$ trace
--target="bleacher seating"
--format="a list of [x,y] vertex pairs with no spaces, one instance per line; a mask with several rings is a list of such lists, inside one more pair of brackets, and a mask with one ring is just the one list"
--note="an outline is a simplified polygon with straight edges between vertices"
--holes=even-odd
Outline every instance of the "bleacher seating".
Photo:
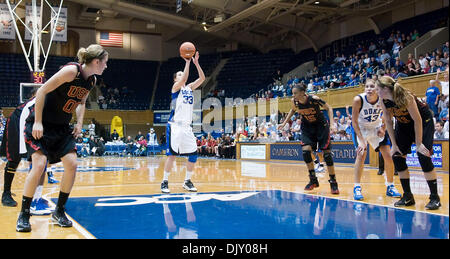
[[[120,95],[119,101],[117,107],[112,108],[127,110],[144,110],[149,109],[151,96],[157,72],[158,62],[154,61],[124,60],[114,59],[109,59],[107,68],[102,76],[98,76],[99,80],[102,79],[108,88],[119,88],[119,90],[126,85],[130,93],[125,95]],[[21,82],[30,82],[31,76],[25,58],[22,54],[0,54],[0,87],[0,91],[5,98],[0,98],[0,107],[13,107],[19,105],[19,86]],[[59,69],[63,65],[77,60],[73,57],[53,56],[49,56],[46,65],[46,77],[47,79],[54,75]],[[43,59],[40,62],[42,68]]]

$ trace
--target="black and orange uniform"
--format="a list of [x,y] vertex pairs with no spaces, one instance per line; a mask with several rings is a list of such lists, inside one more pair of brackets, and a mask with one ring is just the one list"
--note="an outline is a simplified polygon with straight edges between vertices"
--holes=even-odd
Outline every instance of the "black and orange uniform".
[[45,102],[43,109],[42,119],[43,129],[43,137],[38,140],[34,139],[32,135],[32,129],[34,122],[34,108],[26,121],[25,130],[25,140],[27,144],[28,157],[31,161],[31,155],[35,152],[39,150],[46,156],[51,164],[60,162],[62,157],[72,151],[76,151],[75,139],[72,134],[73,128],[70,124],[72,118],[72,114],[85,96],[87,96],[94,85],[96,81],[95,74],[86,79],[82,78],[82,68],[80,64],[72,62],[65,66],[73,65],[77,67],[78,71],[77,75],[73,81],[64,83],[54,90],[46,95]]
[[[383,100],[383,102],[388,111],[395,117],[396,121],[394,129],[395,133],[395,138],[398,146],[401,153],[405,155],[411,153],[411,147],[415,140],[415,135],[414,122],[410,114],[406,108],[400,108],[391,100]],[[414,97],[415,101],[422,119],[423,132],[422,137],[422,142],[425,147],[433,153],[433,140],[435,128],[432,113],[428,105],[420,100],[415,96]]]
[[12,112],[7,121],[0,150],[0,156],[6,156],[7,160],[4,171],[4,186],[2,196],[2,204],[6,206],[14,207],[18,205],[11,196],[11,186],[17,169],[21,161],[22,157],[26,157],[26,150],[23,135],[23,126],[24,120],[34,105],[35,99],[34,97],[20,105]]
[[8,162],[12,162],[17,165],[21,162],[22,154],[26,154],[25,149],[24,152],[20,152],[20,135],[24,133],[20,131],[20,119],[24,109],[28,109],[27,114],[29,114],[29,110],[34,109],[35,98],[33,97],[27,101],[19,105],[11,114],[8,119],[5,127],[5,131],[0,149],[0,156],[6,156]]
[[303,104],[296,100],[294,102],[297,112],[301,117],[302,122],[301,127],[302,132],[301,137],[302,146],[310,145],[314,151],[317,147],[321,150],[327,150],[331,148],[330,137],[330,130],[329,125],[320,107],[326,103],[321,99],[317,100],[308,94],[306,103]]

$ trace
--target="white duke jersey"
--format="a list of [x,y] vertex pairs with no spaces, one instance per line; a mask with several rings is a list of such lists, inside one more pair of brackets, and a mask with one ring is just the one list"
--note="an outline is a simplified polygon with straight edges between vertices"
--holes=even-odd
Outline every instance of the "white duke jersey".
[[192,123],[193,109],[194,98],[192,89],[186,86],[182,86],[178,92],[172,94],[171,109],[171,113],[169,118],[169,122],[178,124],[188,126]]
[[363,94],[359,94],[359,95],[361,99],[362,103],[359,115],[358,122],[360,128],[364,127],[365,128],[376,128],[381,126],[382,124],[382,118],[381,120],[382,113],[382,109],[380,105],[380,99],[378,98],[375,104],[372,104],[368,102],[366,93],[361,93]]

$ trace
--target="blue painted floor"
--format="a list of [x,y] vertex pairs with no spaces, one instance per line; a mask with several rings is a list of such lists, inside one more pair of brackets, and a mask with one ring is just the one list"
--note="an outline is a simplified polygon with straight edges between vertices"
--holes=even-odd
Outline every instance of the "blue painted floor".
[[66,206],[67,214],[98,239],[120,238],[129,239],[285,239],[358,239],[375,238],[384,239],[449,238],[449,217],[445,216],[356,202],[275,190],[249,192],[187,193],[178,194],[134,196],[70,198]]

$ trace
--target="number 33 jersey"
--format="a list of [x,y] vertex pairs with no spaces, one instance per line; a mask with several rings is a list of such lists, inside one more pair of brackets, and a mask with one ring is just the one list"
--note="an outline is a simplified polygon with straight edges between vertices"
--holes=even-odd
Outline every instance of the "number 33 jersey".
[[169,119],[169,122],[176,123],[184,126],[188,126],[192,123],[193,109],[194,98],[192,89],[184,85],[178,92],[172,93],[171,112]]
[[380,103],[380,99],[378,98],[376,102],[373,104],[369,103],[367,99],[367,94],[365,93],[363,93],[358,95],[361,99],[362,103],[359,115],[358,122],[360,128],[376,128],[381,127],[382,123],[382,121],[381,117],[383,113],[382,110]]

